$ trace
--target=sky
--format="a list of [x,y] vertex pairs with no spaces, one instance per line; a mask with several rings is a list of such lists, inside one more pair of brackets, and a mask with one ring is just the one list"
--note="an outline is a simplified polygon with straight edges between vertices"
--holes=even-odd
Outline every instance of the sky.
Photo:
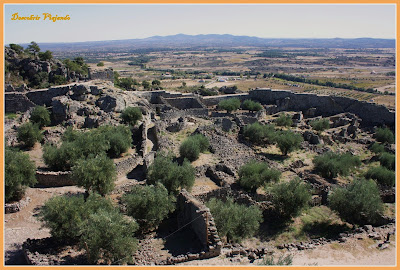
[[[396,38],[396,5],[306,5],[275,5],[271,4],[259,5],[174,5],[170,4],[162,5],[141,5],[137,4],[127,5],[29,5],[12,5],[6,4],[4,8],[5,44],[14,43],[27,43],[34,41],[39,43],[50,42],[75,42],[143,38],[157,35],[164,36],[182,33],[191,35],[202,34],[225,34],[254,36],[268,38],[358,38],[362,37],[383,38]],[[49,13],[53,16],[64,16],[69,15],[70,20],[53,22],[49,20],[43,20],[43,13]],[[38,15],[42,19],[33,21],[21,20],[10,20],[15,12],[21,17],[28,17],[32,15]]]

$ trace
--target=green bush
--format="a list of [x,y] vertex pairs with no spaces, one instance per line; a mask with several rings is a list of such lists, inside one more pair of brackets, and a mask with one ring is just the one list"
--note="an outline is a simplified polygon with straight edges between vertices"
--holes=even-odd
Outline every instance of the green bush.
[[97,66],[101,67],[104,66],[104,62],[101,61],[97,63]]
[[190,190],[194,183],[195,179],[195,170],[188,161],[184,161],[181,167],[178,163],[172,161],[172,158],[162,154],[158,154],[153,163],[148,170],[148,176],[147,183],[155,185],[158,181],[165,186],[171,195],[172,194],[177,195],[182,187],[183,188]]
[[121,118],[124,123],[133,126],[135,126],[137,122],[138,121],[142,119],[142,112],[140,108],[136,107],[127,107],[121,114]]
[[299,134],[295,133],[291,131],[281,131],[275,135],[275,140],[279,149],[280,149],[283,155],[285,156],[296,149],[298,149],[303,141],[303,137]]
[[273,143],[275,140],[276,133],[273,125],[262,125],[257,122],[254,123],[249,125],[245,126],[243,130],[243,134],[245,138],[246,138],[251,142],[256,144],[269,143]]
[[230,113],[239,109],[240,107],[240,100],[236,98],[228,98],[230,99],[221,100],[218,105],[218,109],[226,110],[229,114]]
[[350,153],[341,154],[337,154],[332,152],[329,152],[322,155],[315,157],[313,161],[315,168],[316,172],[322,176],[331,179],[337,177],[338,175],[347,176],[351,170],[358,166],[362,165],[359,157],[351,155]]
[[351,223],[362,224],[367,224],[374,223],[383,211],[384,207],[380,197],[379,190],[375,182],[372,180],[359,179],[361,180],[355,180],[345,188],[339,187],[332,192],[328,198],[329,206],[331,209],[337,212],[341,218]]
[[69,170],[76,163],[78,159],[83,159],[92,156],[96,156],[104,154],[110,149],[110,142],[106,140],[105,132],[99,132],[95,130],[88,132],[77,132],[70,129],[68,129],[64,134],[62,144],[58,147],[49,145],[45,145],[43,152],[43,158],[47,166],[54,170]]
[[116,211],[106,211],[101,209],[95,213],[91,214],[82,226],[81,247],[86,249],[89,263],[94,264],[118,264],[131,263],[133,262],[132,257],[137,250],[138,246],[138,242],[134,235],[138,228],[137,223],[133,220],[128,219],[120,213]]
[[56,196],[49,199],[41,209],[39,215],[40,220],[44,222],[44,226],[50,229],[50,233],[56,240],[64,242],[71,242],[78,241],[81,235],[81,228],[84,221],[88,218],[90,214],[95,213],[100,209],[104,209],[108,211],[114,211],[114,207],[109,199],[106,199],[92,193],[85,202],[83,195],[75,196]]
[[33,110],[30,117],[30,121],[35,124],[38,124],[39,128],[50,125],[51,121],[50,120],[50,114],[48,110],[43,106],[36,106]]
[[382,166],[390,170],[395,170],[395,156],[396,155],[392,154],[386,152],[384,152],[379,155],[379,159],[381,166]]
[[127,214],[133,217],[139,224],[141,228],[152,229],[156,228],[167,215],[175,209],[175,198],[169,195],[167,189],[161,184],[157,183],[156,185],[145,186],[135,185],[130,192],[123,195],[122,200],[123,203],[126,207]]
[[209,143],[208,138],[201,134],[197,134],[187,138],[181,145],[179,149],[180,155],[181,157],[186,158],[191,161],[194,161],[198,159],[200,152],[205,152],[209,147]]
[[269,168],[269,164],[262,162],[251,161],[245,165],[240,168],[239,173],[239,178],[238,182],[243,188],[254,193],[260,187],[266,184],[271,182],[275,182],[279,181],[280,175],[281,173],[277,170]]
[[99,193],[103,196],[107,194],[114,189],[114,182],[116,179],[116,169],[113,161],[104,155],[98,156],[91,156],[86,159],[79,159],[76,163],[72,168],[73,176],[76,180],[78,186],[84,187],[87,191],[91,191]]
[[380,185],[389,186],[394,186],[395,184],[395,172],[381,166],[377,167],[374,167],[369,169],[366,174],[366,178],[376,180]]
[[191,162],[197,160],[199,157],[200,151],[199,146],[197,141],[192,139],[186,139],[181,145],[179,149],[180,155],[181,157],[186,158]]
[[35,176],[36,171],[35,164],[30,160],[28,155],[21,152],[19,152],[6,148],[5,151],[5,201],[8,202],[12,200],[17,200],[21,198],[25,191],[25,187],[32,186],[37,182]]
[[395,142],[395,138],[393,133],[390,129],[386,128],[377,128],[375,135],[378,142],[392,144]]
[[318,119],[320,120],[316,120],[312,121],[309,123],[314,130],[318,131],[322,131],[329,128],[330,127],[329,120],[327,119]]
[[293,125],[293,121],[291,116],[290,115],[282,114],[275,120],[276,125],[281,126],[285,126],[289,127]]
[[370,150],[376,154],[377,154],[381,153],[385,151],[384,145],[378,143],[374,143],[370,148]]
[[42,137],[42,134],[40,130],[38,125],[28,122],[24,124],[23,124],[18,128],[17,135],[17,139],[18,141],[23,143],[26,147],[30,148],[34,146],[36,142],[41,141]]
[[232,199],[228,198],[226,202],[213,198],[207,203],[207,207],[209,207],[214,219],[219,235],[227,238],[227,242],[239,242],[244,239],[252,236],[256,233],[259,228],[259,225],[262,221],[262,212],[258,207],[254,206],[247,207],[247,206],[234,203]]
[[269,265],[267,266],[277,265],[281,266],[286,265],[292,265],[293,260],[293,256],[294,255],[290,254],[285,256],[283,255],[279,256],[277,260],[274,260],[274,257],[270,256],[266,257],[265,256],[260,264],[261,265]]
[[274,185],[271,191],[272,197],[272,202],[276,211],[283,220],[287,220],[300,214],[301,212],[307,205],[311,199],[311,194],[306,184],[299,179],[293,179],[293,180]]
[[262,105],[258,102],[257,102],[250,100],[245,100],[242,104],[242,108],[245,110],[254,111],[258,111],[262,110]]
[[107,151],[107,155],[112,158],[115,158],[121,156],[121,154],[127,151],[131,147],[132,143],[132,134],[129,128],[121,125],[116,127],[110,126],[104,126],[100,127],[95,131],[101,133],[99,134],[104,134],[105,138],[109,145],[109,147]]

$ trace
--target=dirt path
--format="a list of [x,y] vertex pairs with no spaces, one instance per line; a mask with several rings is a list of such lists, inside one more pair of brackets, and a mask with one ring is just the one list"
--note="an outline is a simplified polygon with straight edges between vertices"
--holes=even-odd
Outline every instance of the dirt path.
[[73,186],[68,187],[48,188],[28,188],[25,195],[31,199],[28,205],[18,212],[5,215],[4,230],[4,240],[5,260],[5,264],[16,264],[20,265],[26,263],[22,251],[22,245],[28,238],[35,239],[45,238],[50,236],[49,230],[41,227],[41,223],[36,217],[41,206],[50,198],[55,195],[60,195],[69,192],[83,192],[83,189]]

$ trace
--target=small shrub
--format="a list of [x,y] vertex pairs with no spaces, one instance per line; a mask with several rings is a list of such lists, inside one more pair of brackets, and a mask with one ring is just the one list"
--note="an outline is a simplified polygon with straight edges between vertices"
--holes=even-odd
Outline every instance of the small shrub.
[[50,120],[50,114],[48,110],[43,106],[36,106],[33,110],[30,117],[30,121],[33,123],[38,125],[39,127],[40,128],[50,125],[51,121]]
[[195,171],[191,164],[185,160],[181,166],[177,163],[172,161],[172,158],[162,154],[158,154],[153,163],[148,170],[148,175],[147,184],[155,184],[159,182],[165,186],[171,195],[172,194],[177,195],[180,191],[181,188],[189,189],[190,190],[194,183],[195,179]]
[[376,154],[383,153],[385,150],[384,145],[378,143],[374,143],[370,148],[370,150]]
[[29,148],[32,148],[35,144],[36,142],[41,141],[42,137],[42,134],[40,130],[38,125],[28,122],[24,124],[23,124],[18,128],[17,135],[17,139],[18,141],[23,143],[23,145]]
[[393,133],[390,129],[386,128],[377,128],[375,135],[378,142],[392,144],[395,142],[395,138]]
[[50,229],[50,233],[56,240],[64,242],[73,242],[78,241],[81,235],[81,228],[84,221],[88,218],[90,214],[95,213],[101,209],[109,211],[114,211],[114,207],[109,199],[106,199],[92,193],[85,202],[83,195],[75,196],[56,196],[49,199],[40,211],[39,216],[40,220],[44,222],[44,226]]
[[5,151],[5,201],[8,202],[12,200],[16,200],[21,198],[27,186],[33,186],[37,182],[35,176],[36,171],[35,164],[30,160],[28,155],[21,152],[19,152],[6,148]]
[[248,191],[256,192],[257,188],[261,187],[270,182],[275,182],[279,181],[280,175],[281,173],[277,170],[269,168],[269,164],[262,162],[258,162],[252,161],[241,167],[239,171],[239,179],[238,181],[241,186]]
[[101,62],[97,63],[97,66],[101,67],[104,66],[104,62],[100,61]]
[[361,180],[355,180],[345,188],[340,187],[334,190],[328,198],[329,207],[338,213],[341,218],[351,223],[362,224],[369,224],[375,222],[382,212],[384,207],[380,197],[379,190],[375,182],[372,180],[359,179]]
[[94,264],[100,263],[103,264],[117,264],[132,263],[132,258],[138,247],[138,242],[134,235],[138,228],[137,223],[133,220],[127,219],[120,213],[116,211],[106,211],[101,208],[98,212],[91,214],[82,226],[81,247],[86,249],[89,263]]
[[282,114],[275,120],[276,125],[281,126],[285,126],[289,127],[293,125],[293,121],[291,116],[290,115]]
[[318,119],[320,120],[316,120],[312,121],[309,123],[314,130],[318,131],[322,131],[329,128],[330,127],[328,119]]
[[277,260],[274,260],[274,257],[270,256],[266,257],[265,256],[260,264],[261,265],[270,265],[268,266],[277,265],[281,266],[286,265],[292,265],[293,261],[293,256],[294,255],[290,254],[285,256],[283,255],[279,256]]
[[197,134],[187,138],[181,145],[179,149],[180,155],[181,157],[186,158],[191,162],[197,160],[199,156],[200,152],[205,152],[209,147],[209,143],[208,138],[201,134]]
[[169,195],[167,189],[163,185],[158,183],[157,185],[143,186],[135,185],[130,192],[123,195],[122,201],[126,206],[127,214],[136,219],[140,226],[149,229],[156,228],[167,215],[175,209],[175,205],[174,204],[175,198]]
[[107,155],[112,158],[115,158],[121,156],[121,154],[127,151],[131,147],[132,143],[132,134],[129,128],[121,125],[116,127],[108,126],[103,126],[97,129],[100,134],[104,134],[105,138],[109,145],[109,147],[107,151]]
[[88,191],[93,191],[98,193],[104,196],[114,189],[114,182],[116,178],[116,169],[113,161],[104,155],[94,157],[92,156],[86,159],[79,159],[76,163],[72,168],[73,176],[77,181],[77,185],[83,187]]
[[289,153],[300,147],[302,140],[303,142],[303,137],[299,134],[295,133],[291,131],[281,131],[275,136],[275,140],[279,149],[280,149],[283,155],[285,156]]
[[394,186],[395,184],[395,172],[381,166],[377,167],[374,167],[369,169],[366,174],[366,178],[376,180],[380,185],[389,186]]
[[186,139],[181,145],[179,149],[180,155],[181,157],[186,158],[191,162],[197,160],[199,157],[200,151],[199,147],[200,148],[197,141],[192,139]]
[[350,153],[340,154],[336,154],[332,152],[329,152],[322,155],[315,157],[313,161],[314,163],[316,172],[322,176],[331,179],[336,177],[339,175],[347,176],[351,170],[358,166],[362,165],[359,157],[351,155]]
[[254,123],[249,125],[245,125],[243,132],[244,137],[248,139],[251,142],[255,144],[270,143],[274,142],[276,137],[276,133],[273,125],[262,125],[257,122]]
[[258,102],[257,102],[250,100],[245,100],[242,104],[242,108],[246,110],[253,111],[258,111],[262,110],[262,105]]
[[395,170],[395,156],[396,155],[392,154],[386,152],[384,152],[379,155],[379,159],[381,166],[382,166],[390,170]]
[[226,202],[212,198],[207,204],[214,218],[215,223],[217,227],[219,235],[227,238],[227,242],[239,242],[244,239],[253,236],[257,232],[259,225],[262,221],[262,212],[258,207],[254,206],[247,207],[247,206],[234,203],[232,199],[228,198]]
[[299,179],[294,179],[290,181],[278,184],[273,187],[271,191],[272,197],[272,202],[274,206],[276,211],[283,220],[286,220],[299,215],[303,208],[305,208],[311,199],[311,195],[306,184]]
[[226,110],[229,114],[230,113],[239,109],[240,107],[240,100],[236,98],[228,98],[230,99],[221,100],[218,105],[218,109]]
[[133,126],[135,126],[137,122],[138,121],[142,119],[142,113],[140,108],[136,107],[127,107],[121,114],[122,121],[126,124]]

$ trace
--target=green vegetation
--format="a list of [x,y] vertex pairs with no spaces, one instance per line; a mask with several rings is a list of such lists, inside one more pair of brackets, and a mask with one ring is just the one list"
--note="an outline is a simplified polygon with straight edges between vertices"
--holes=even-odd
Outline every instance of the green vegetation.
[[377,128],[375,133],[376,139],[378,142],[392,144],[395,142],[395,138],[393,133],[390,129],[386,128]]
[[38,142],[42,140],[42,133],[37,124],[33,124],[30,122],[26,122],[28,123],[23,124],[18,128],[17,135],[17,139],[18,141],[23,143],[23,145],[29,148],[31,148],[36,144],[34,143]]
[[50,114],[48,110],[43,106],[36,106],[33,110],[30,117],[30,121],[35,124],[38,124],[39,128],[50,125],[51,121],[50,120]]
[[114,209],[111,200],[99,196],[95,194],[91,194],[85,202],[83,195],[75,196],[68,196],[66,195],[53,197],[48,200],[40,211],[39,216],[40,220],[44,222],[44,226],[50,229],[50,234],[59,241],[71,242],[79,240],[81,233],[81,227],[83,223],[88,217],[91,214],[96,212],[100,209],[105,209],[112,212]]
[[283,155],[285,156],[289,153],[300,147],[301,142],[303,142],[303,137],[299,134],[295,133],[291,131],[281,131],[275,136],[275,140],[279,149],[280,149]]
[[288,255],[283,255],[279,256],[277,260],[274,260],[274,257],[270,256],[266,257],[265,256],[260,264],[261,265],[266,265],[270,266],[277,265],[281,266],[286,265],[292,265],[293,261],[293,255],[291,254]]
[[280,115],[275,121],[276,125],[281,126],[285,126],[289,127],[293,125],[293,121],[291,116],[286,114],[280,114]]
[[220,101],[218,105],[218,109],[226,110],[229,114],[230,113],[239,109],[240,107],[240,100],[236,98],[228,98],[230,99],[225,99]]
[[276,133],[275,132],[274,126],[270,125],[262,125],[257,122],[254,123],[249,125],[245,125],[243,132],[244,137],[248,139],[251,142],[255,144],[273,143],[275,140]]
[[384,152],[379,155],[379,159],[381,166],[382,166],[390,170],[395,170],[395,155],[390,153]]
[[104,126],[87,132],[79,132],[75,131],[70,128],[65,131],[62,138],[62,144],[58,147],[51,145],[45,145],[43,151],[43,157],[45,164],[54,170],[69,170],[75,164],[77,160],[87,158],[90,156],[96,157],[106,153],[111,158],[120,156],[124,152],[131,146],[132,140],[132,136],[129,128],[121,126],[114,127],[108,126]]
[[183,162],[182,166],[172,160],[172,157],[162,154],[158,154],[153,163],[148,170],[148,176],[147,183],[155,185],[158,181],[165,186],[171,195],[172,194],[177,195],[183,187],[184,188],[190,190],[194,183],[195,179],[195,171],[189,162],[185,161]]
[[259,225],[262,221],[262,212],[258,207],[254,206],[247,207],[247,206],[238,204],[233,202],[233,199],[229,198],[225,202],[213,198],[206,204],[208,208],[209,207],[212,214],[220,236],[227,238],[227,242],[239,242],[244,239],[253,236],[257,232]]
[[294,179],[288,182],[285,182],[274,185],[271,190],[272,198],[272,202],[274,206],[276,211],[283,220],[287,220],[300,214],[302,210],[307,206],[311,199],[311,195],[306,184],[299,179]]
[[43,61],[50,61],[53,57],[52,52],[48,50],[44,51],[46,52],[39,52],[39,54],[38,55],[40,60]]
[[379,184],[385,186],[394,186],[395,184],[395,172],[381,166],[377,167],[374,167],[369,169],[366,174],[365,176],[366,178],[375,180]]
[[101,61],[97,63],[97,66],[102,67],[104,66],[104,62]]
[[142,112],[140,108],[136,107],[127,107],[121,114],[121,118],[124,123],[133,126],[135,126],[137,122],[138,121],[142,119]]
[[37,182],[35,176],[36,171],[35,164],[30,160],[28,155],[6,147],[5,152],[5,201],[8,202],[12,200],[17,200],[22,197],[27,186],[33,186]]
[[187,158],[190,162],[197,160],[201,152],[205,152],[209,147],[209,143],[208,138],[201,134],[197,134],[187,138],[181,145],[179,149],[180,155],[183,158]]
[[250,100],[245,100],[242,104],[242,108],[245,110],[254,111],[258,111],[262,110],[262,105],[258,102],[257,102]]
[[98,156],[90,156],[86,159],[81,159],[77,160],[76,164],[72,167],[73,177],[77,180],[77,185],[85,188],[87,192],[91,191],[96,192],[104,196],[113,190],[114,186],[114,182],[116,179],[116,169],[113,161],[104,155]]
[[316,120],[312,121],[309,123],[314,130],[318,131],[322,131],[329,128],[329,120],[327,119],[318,119],[320,120]]
[[370,150],[376,154],[381,153],[385,151],[384,145],[378,143],[374,143],[370,148]]
[[140,228],[155,229],[167,215],[175,209],[175,198],[169,195],[167,189],[162,184],[158,183],[155,185],[145,186],[135,185],[130,192],[123,195],[122,200],[123,204],[126,205],[126,213],[136,219],[140,226]]
[[131,261],[131,258],[137,249],[137,241],[134,237],[134,233],[139,228],[136,222],[125,217],[113,206],[111,201],[94,194],[91,194],[85,201],[82,195],[76,196],[59,196],[49,199],[39,213],[39,218],[44,222],[44,226],[50,229],[51,236],[61,242],[74,244],[73,243],[79,242],[81,247],[86,250],[89,263],[94,264],[122,264]]
[[313,161],[315,168],[316,172],[322,176],[331,179],[337,177],[338,175],[347,176],[351,170],[358,166],[362,165],[359,157],[351,155],[350,153],[341,154],[337,154],[332,152],[329,152],[322,155],[315,157]]
[[135,83],[135,82],[132,78],[128,77],[129,78],[118,78],[117,82],[114,82],[115,86],[116,86],[129,91],[134,90],[136,90]]
[[88,65],[87,65],[82,57],[77,57],[72,60],[68,59],[65,59],[63,62],[67,68],[68,68],[69,72],[73,72],[86,76],[88,75]]
[[369,224],[374,223],[382,212],[384,207],[380,197],[379,190],[375,182],[372,180],[359,179],[354,181],[344,188],[339,187],[328,197],[329,207],[337,212],[341,218],[351,223],[362,224]]
[[280,181],[279,180],[281,173],[277,170],[271,169],[267,163],[261,162],[251,161],[245,165],[240,168],[239,173],[239,179],[238,181],[241,187],[242,187],[248,191],[255,193],[258,188],[266,185],[267,183]]
[[106,211],[101,209],[95,213],[91,214],[82,226],[81,247],[86,249],[89,263],[94,264],[98,263],[107,264],[118,264],[133,263],[132,257],[138,247],[138,242],[134,235],[138,228],[137,224],[134,220],[130,220],[126,218],[120,213],[116,211]]

